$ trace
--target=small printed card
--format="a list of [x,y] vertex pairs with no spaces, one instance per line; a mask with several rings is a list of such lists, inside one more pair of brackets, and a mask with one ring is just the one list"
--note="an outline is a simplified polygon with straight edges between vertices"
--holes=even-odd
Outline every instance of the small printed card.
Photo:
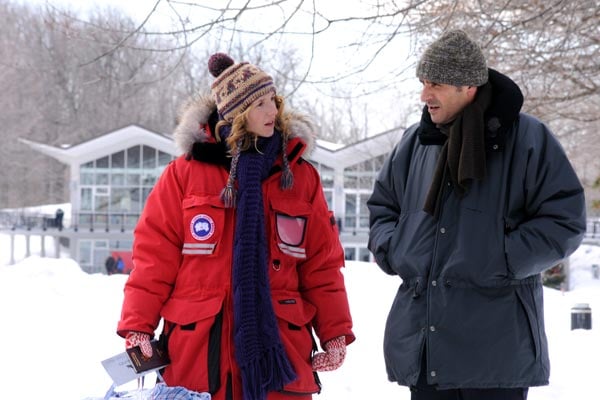
[[141,377],[151,372],[155,371],[168,365],[170,361],[166,352],[157,346],[158,341],[151,341],[153,352],[152,358],[147,358],[143,356],[139,347],[134,347],[107,359],[101,362],[103,366],[113,381],[115,385],[119,386],[126,383]]

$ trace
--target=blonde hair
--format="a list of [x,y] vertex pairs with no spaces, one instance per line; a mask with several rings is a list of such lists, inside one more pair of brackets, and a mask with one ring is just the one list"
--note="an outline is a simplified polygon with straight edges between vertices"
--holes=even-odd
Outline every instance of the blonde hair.
[[[238,151],[241,152],[247,150],[254,145],[259,136],[247,131],[246,127],[249,113],[252,106],[249,107],[237,116],[236,116],[231,124],[231,131],[229,135],[225,140],[228,146],[231,155]],[[276,94],[275,99],[275,104],[278,111],[275,120],[275,128],[280,131],[284,140],[289,137],[288,126],[289,116],[284,113],[284,100],[282,96]],[[223,126],[230,125],[226,120],[220,120],[215,127],[217,141],[221,140],[220,130]]]

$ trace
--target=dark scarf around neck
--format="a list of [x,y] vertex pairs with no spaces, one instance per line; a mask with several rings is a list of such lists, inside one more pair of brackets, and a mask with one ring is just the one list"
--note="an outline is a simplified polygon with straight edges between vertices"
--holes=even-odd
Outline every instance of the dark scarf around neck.
[[238,168],[238,191],[236,224],[233,255],[234,327],[234,341],[236,358],[241,371],[243,395],[244,400],[265,400],[268,392],[283,389],[284,385],[296,379],[295,373],[289,361],[280,337],[277,322],[272,303],[268,272],[267,244],[265,237],[265,222],[262,185],[281,150],[282,137],[277,131],[271,138],[259,138],[257,145],[259,151],[249,150],[240,154]]
[[424,210],[437,219],[440,211],[444,183],[448,174],[457,194],[461,197],[467,193],[469,182],[473,180],[483,180],[486,172],[484,113],[490,105],[492,97],[492,86],[489,82],[478,88],[475,100],[467,105],[450,126],[447,139],[443,145],[436,166],[433,179],[424,206]]

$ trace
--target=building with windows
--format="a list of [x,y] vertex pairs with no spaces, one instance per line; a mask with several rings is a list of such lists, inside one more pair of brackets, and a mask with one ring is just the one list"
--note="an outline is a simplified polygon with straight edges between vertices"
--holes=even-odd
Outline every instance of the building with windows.
[[[87,271],[94,272],[104,271],[104,262],[111,253],[128,251],[132,248],[133,231],[150,191],[166,165],[178,155],[172,137],[147,130],[137,125],[131,125],[77,145],[57,147],[22,139],[27,145],[69,166],[70,174],[69,181],[71,210],[70,223],[61,234],[69,238],[70,255]],[[366,202],[371,192],[374,180],[387,155],[400,138],[403,130],[395,129],[344,147],[319,140],[309,160],[320,172],[326,198],[337,219],[347,260],[370,261],[370,255],[366,246],[368,231],[368,213]]]

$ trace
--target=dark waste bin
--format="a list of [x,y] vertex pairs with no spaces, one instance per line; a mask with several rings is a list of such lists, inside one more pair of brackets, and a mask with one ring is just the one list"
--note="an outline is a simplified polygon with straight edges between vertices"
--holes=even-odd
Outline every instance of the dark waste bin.
[[592,327],[592,313],[589,304],[585,303],[580,303],[574,305],[571,309],[571,330],[578,329],[585,329],[590,330]]

